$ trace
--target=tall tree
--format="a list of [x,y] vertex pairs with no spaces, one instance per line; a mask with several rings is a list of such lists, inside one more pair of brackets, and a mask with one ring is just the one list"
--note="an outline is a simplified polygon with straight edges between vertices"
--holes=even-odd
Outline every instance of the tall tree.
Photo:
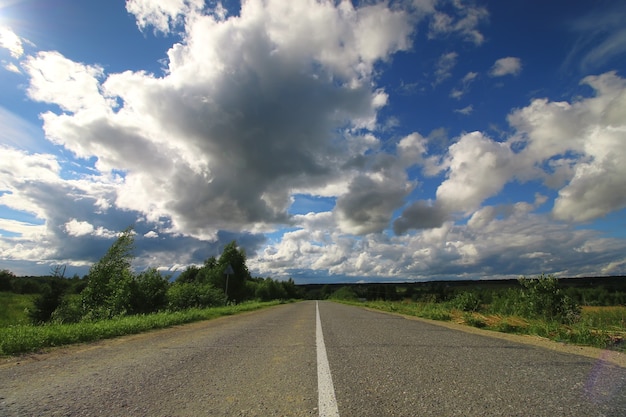
[[[245,282],[251,278],[250,274],[246,265],[246,255],[243,248],[238,248],[236,242],[233,241],[226,245],[214,269],[215,273],[211,274],[211,282],[215,287],[228,292],[226,293],[229,300],[241,301],[254,294],[247,294]],[[229,265],[232,267],[233,273],[228,275],[228,289],[226,289],[226,284],[227,278],[225,273]]]
[[130,226],[122,232],[103,257],[90,268],[87,285],[81,293],[87,319],[103,319],[125,314],[129,311],[131,306],[132,284],[134,278],[131,265],[133,259],[134,239],[134,229]]

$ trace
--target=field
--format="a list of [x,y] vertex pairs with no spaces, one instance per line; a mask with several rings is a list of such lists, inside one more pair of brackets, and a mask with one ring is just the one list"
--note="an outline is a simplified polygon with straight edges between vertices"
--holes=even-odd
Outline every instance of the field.
[[34,295],[24,294],[16,294],[9,292],[0,292],[0,327],[19,324],[25,324],[29,323],[29,318],[26,310],[32,308],[32,306]]

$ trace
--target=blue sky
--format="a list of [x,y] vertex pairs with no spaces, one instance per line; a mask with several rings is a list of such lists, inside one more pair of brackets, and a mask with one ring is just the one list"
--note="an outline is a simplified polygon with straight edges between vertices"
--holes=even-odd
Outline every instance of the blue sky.
[[626,274],[626,5],[623,1],[489,1],[435,0],[378,1],[250,0],[245,2],[188,0],[70,1],[0,0],[0,267],[21,275],[48,274],[52,265],[66,264],[69,272],[81,275],[107,250],[118,232],[133,224],[136,232],[136,267],[175,272],[219,253],[233,239],[246,250],[252,274],[308,282],[403,281],[441,279],[489,279],[548,273],[570,277]]

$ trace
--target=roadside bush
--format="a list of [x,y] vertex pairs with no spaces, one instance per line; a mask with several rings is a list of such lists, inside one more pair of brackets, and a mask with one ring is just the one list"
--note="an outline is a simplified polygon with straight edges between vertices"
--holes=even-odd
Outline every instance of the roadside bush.
[[217,289],[210,284],[178,283],[174,283],[167,291],[168,308],[175,311],[193,308],[202,308],[207,307],[222,306],[226,304],[226,298],[223,292]]
[[51,316],[51,322],[60,324],[75,323],[80,322],[84,314],[81,296],[78,294],[70,294],[63,297],[59,305]]
[[358,299],[357,295],[352,288],[348,286],[345,286],[340,288],[331,294],[330,299],[341,300],[356,300]]
[[579,320],[581,311],[580,307],[558,287],[558,282],[556,277],[542,275],[534,279],[519,278],[519,282],[523,289],[520,298],[520,312],[524,317],[533,318],[542,318],[548,320],[554,320],[563,323],[572,323]]
[[163,276],[156,268],[151,268],[138,275],[132,283],[131,290],[131,305],[132,313],[137,313],[142,314],[154,312],[161,310],[167,307],[167,291],[170,285],[167,276]]
[[472,312],[480,310],[481,301],[480,296],[473,292],[469,292],[465,291],[458,294],[452,299],[451,303],[452,307],[466,312]]
[[262,301],[266,301],[282,299],[286,299],[288,296],[287,292],[284,287],[281,283],[270,278],[265,278],[267,279],[259,281],[256,285],[254,293],[256,298]]

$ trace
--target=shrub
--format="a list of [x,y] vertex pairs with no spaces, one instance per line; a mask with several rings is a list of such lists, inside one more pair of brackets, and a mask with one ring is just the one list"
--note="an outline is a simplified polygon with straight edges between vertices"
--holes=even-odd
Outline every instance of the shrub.
[[520,311],[523,316],[530,318],[542,318],[548,320],[554,320],[563,323],[572,323],[579,320],[581,310],[579,306],[558,287],[558,282],[556,278],[552,276],[544,276],[543,274],[535,279],[530,279],[520,278],[519,281],[523,289],[521,293],[520,302]]
[[65,295],[61,300],[60,304],[52,314],[50,319],[54,323],[76,323],[80,322],[84,314],[84,308],[83,308],[81,296],[77,294],[73,294],[69,295]]
[[154,268],[151,268],[138,275],[132,283],[131,292],[131,307],[133,313],[149,313],[158,311],[167,307],[167,291],[170,285],[167,277],[161,275],[159,271]]
[[331,294],[330,299],[341,300],[357,300],[358,297],[352,288],[348,286],[343,286]]
[[167,291],[168,308],[172,310],[182,310],[190,308],[200,308],[218,306],[222,306],[226,304],[226,298],[223,292],[217,289],[210,284],[180,283],[174,283]]
[[481,301],[480,296],[473,292],[462,292],[457,295],[451,302],[452,307],[456,308],[462,311],[469,312],[478,311],[480,307]]

